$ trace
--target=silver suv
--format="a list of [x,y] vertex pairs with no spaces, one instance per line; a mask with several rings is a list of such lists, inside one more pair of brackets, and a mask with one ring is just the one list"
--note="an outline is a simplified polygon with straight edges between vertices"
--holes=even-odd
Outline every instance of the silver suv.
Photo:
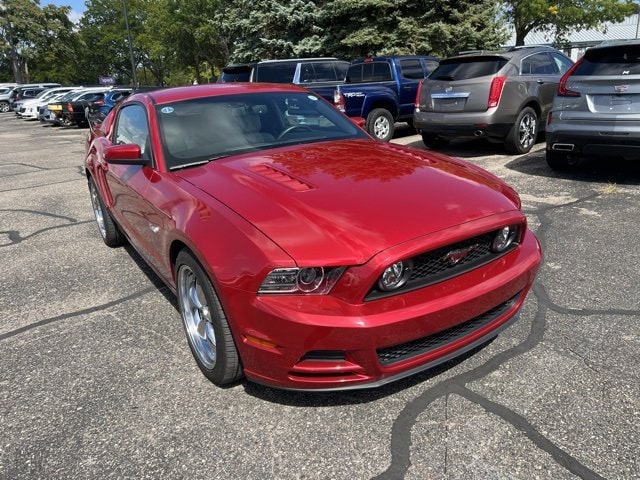
[[502,52],[470,52],[441,60],[439,66],[424,81],[417,95],[414,116],[414,125],[422,134],[423,141],[427,147],[435,148],[445,145],[451,138],[472,137],[482,137],[494,142],[504,142],[506,150],[510,153],[520,154],[527,153],[535,143],[539,130],[544,128],[543,122],[551,106],[556,89],[562,75],[572,66],[573,62],[560,52],[549,47],[518,47]]
[[546,158],[550,167],[557,170],[567,170],[578,166],[583,158],[592,156],[609,157],[619,157],[636,160],[640,158],[640,40],[610,43],[588,49],[585,54],[561,79],[552,109],[547,118],[547,131]]

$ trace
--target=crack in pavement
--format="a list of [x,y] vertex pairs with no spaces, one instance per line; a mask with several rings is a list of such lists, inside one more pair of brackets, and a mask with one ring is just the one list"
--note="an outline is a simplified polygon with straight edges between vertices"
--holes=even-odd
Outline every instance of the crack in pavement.
[[135,292],[127,296],[110,302],[74,312],[63,314],[38,321],[10,331],[2,334],[0,334],[0,341],[2,341],[20,334],[33,329],[59,321],[107,309],[117,305],[140,297],[154,291],[158,291],[157,286],[150,286],[137,292]]
[[[396,479],[404,477],[411,465],[411,432],[419,416],[434,402],[443,396],[447,397],[453,393],[460,395],[478,405],[486,411],[497,415],[518,430],[522,431],[537,447],[546,452],[561,466],[577,476],[586,479],[601,479],[602,477],[581,463],[536,430],[530,422],[523,416],[470,390],[466,385],[483,378],[495,371],[507,362],[532,350],[542,341],[546,327],[546,317],[548,310],[582,314],[613,314],[634,315],[639,313],[628,310],[583,310],[564,309],[552,303],[543,285],[536,280],[532,289],[537,301],[537,310],[526,338],[518,344],[493,356],[482,365],[447,379],[431,387],[407,404],[393,423],[391,435],[391,462],[386,470],[374,478],[379,479]],[[537,216],[540,224],[536,232],[541,245],[545,244],[547,232],[551,229],[553,221],[546,216],[549,211],[574,205],[594,199],[601,195],[594,193],[583,198],[560,205],[551,205],[529,213]]]
[[57,185],[66,183],[75,182],[79,181],[81,179],[74,179],[72,180],[67,180],[56,182],[51,182],[43,184],[31,185],[26,187],[22,187],[13,189],[0,190],[0,193],[20,191],[27,190],[44,187],[48,187],[53,185]]
[[7,235],[10,241],[9,243],[0,244],[0,248],[12,246],[19,244],[28,239],[36,236],[48,231],[65,228],[73,226],[81,225],[94,222],[93,220],[79,221],[73,218],[62,215],[46,212],[24,209],[0,209],[0,212],[23,213],[27,213],[58,219],[66,220],[70,223],[66,224],[55,225],[38,230],[26,236],[22,236],[18,230],[1,230],[0,235]]

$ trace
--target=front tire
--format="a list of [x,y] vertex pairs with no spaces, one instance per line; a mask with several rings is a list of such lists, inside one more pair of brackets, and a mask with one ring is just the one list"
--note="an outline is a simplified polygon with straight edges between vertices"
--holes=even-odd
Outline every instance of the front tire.
[[96,223],[104,243],[108,246],[113,248],[121,246],[125,244],[126,240],[106,208],[95,183],[92,177],[89,180],[89,190]]
[[530,107],[525,107],[519,114],[514,125],[509,132],[505,140],[505,148],[509,154],[525,154],[529,152],[535,143],[538,133],[539,122],[536,112]]
[[208,379],[215,384],[220,386],[232,383],[242,377],[242,369],[238,353],[222,306],[209,278],[201,266],[189,252],[183,250],[178,254],[175,270],[177,295],[183,323],[189,346],[199,368]]
[[383,108],[377,108],[372,110],[367,117],[366,128],[370,135],[371,135],[378,140],[384,142],[388,142],[393,138],[394,132],[394,121],[393,117],[389,111]]

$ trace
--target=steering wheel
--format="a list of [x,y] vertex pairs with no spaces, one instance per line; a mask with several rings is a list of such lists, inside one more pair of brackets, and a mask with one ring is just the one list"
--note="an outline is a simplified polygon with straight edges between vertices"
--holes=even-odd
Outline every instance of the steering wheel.
[[280,140],[292,131],[299,130],[312,132],[314,130],[313,129],[306,125],[294,125],[287,128],[277,136],[277,140]]

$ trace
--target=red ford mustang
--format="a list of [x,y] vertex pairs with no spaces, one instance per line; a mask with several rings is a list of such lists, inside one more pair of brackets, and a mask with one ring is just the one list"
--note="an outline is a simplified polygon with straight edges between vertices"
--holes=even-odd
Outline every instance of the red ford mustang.
[[221,386],[245,376],[252,381],[289,389],[335,390],[378,386],[428,368],[459,355],[494,337],[516,317],[542,260],[538,241],[527,227],[516,191],[494,176],[469,163],[434,153],[378,143],[324,100],[301,88],[260,84],[219,84],[152,91],[133,95],[115,109],[89,145],[85,166],[94,213],[103,241],[114,248],[128,240],[177,295],[188,342],[199,368],[213,382]]

